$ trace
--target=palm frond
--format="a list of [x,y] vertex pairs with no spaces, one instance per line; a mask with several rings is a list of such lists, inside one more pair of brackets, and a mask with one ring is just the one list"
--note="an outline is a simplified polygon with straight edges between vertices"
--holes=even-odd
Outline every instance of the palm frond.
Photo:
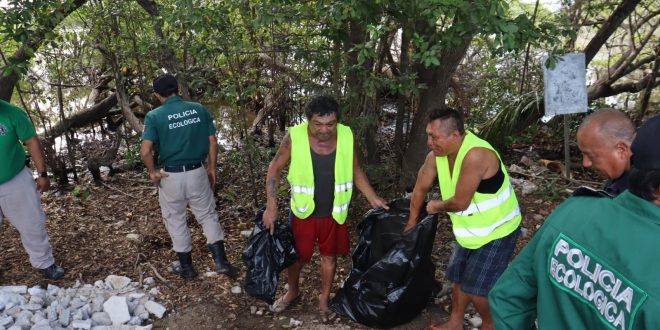
[[544,110],[543,96],[542,92],[534,91],[520,96],[492,118],[479,127],[479,136],[495,145],[501,145],[505,141],[505,137],[522,132],[531,125],[536,122],[543,116]]

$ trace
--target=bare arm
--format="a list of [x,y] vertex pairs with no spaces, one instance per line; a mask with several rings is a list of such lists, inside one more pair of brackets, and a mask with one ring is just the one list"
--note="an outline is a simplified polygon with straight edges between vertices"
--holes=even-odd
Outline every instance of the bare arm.
[[283,169],[288,165],[291,158],[291,139],[288,132],[284,137],[275,156],[269,165],[266,180],[266,185],[267,205],[266,210],[263,215],[263,222],[266,227],[270,229],[272,235],[274,231],[274,224],[277,217],[277,205],[278,207],[277,198],[278,186]]
[[481,181],[496,174],[500,166],[500,162],[496,155],[490,150],[483,148],[473,148],[468,152],[463,161],[454,196],[446,200],[442,201],[437,200],[430,202],[427,206],[427,211],[432,214],[440,212],[457,212],[465,210],[468,208],[475,193]]
[[373,188],[370,184],[366,175],[359,164],[358,159],[354,152],[353,168],[355,185],[360,191],[367,199],[370,204],[373,208],[382,208],[389,209],[385,200],[378,196]]
[[215,135],[211,135],[208,137],[209,141],[209,148],[207,162],[207,173],[212,190],[214,190],[216,183],[216,171],[218,150],[218,146],[217,139]]
[[147,170],[151,180],[154,185],[158,185],[162,177],[167,176],[167,174],[160,172],[156,169],[153,154],[153,142],[149,140],[142,140],[140,148],[140,155],[143,162]]
[[404,232],[415,226],[419,221],[419,217],[422,206],[426,198],[427,193],[430,190],[437,175],[437,171],[435,161],[435,157],[432,152],[429,152],[424,163],[418,172],[415,187],[414,187],[410,205],[410,211],[408,221],[404,230]]
[[[24,142],[33,161],[38,172],[46,172],[47,168],[45,160],[45,155],[41,144],[39,139],[36,135],[31,138],[25,141]],[[40,192],[44,192],[48,190],[50,186],[50,181],[48,177],[41,177],[41,176],[36,179],[37,187]]]

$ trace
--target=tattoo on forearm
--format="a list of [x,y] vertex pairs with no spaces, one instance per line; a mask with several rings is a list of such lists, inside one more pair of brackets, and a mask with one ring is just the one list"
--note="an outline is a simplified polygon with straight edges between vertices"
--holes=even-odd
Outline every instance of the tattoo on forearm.
[[268,197],[271,197],[276,198],[276,191],[277,185],[275,180],[273,179],[269,179],[267,183],[267,193]]
[[282,141],[281,145],[286,148],[290,148],[291,142],[290,136],[288,135],[289,134],[285,135]]

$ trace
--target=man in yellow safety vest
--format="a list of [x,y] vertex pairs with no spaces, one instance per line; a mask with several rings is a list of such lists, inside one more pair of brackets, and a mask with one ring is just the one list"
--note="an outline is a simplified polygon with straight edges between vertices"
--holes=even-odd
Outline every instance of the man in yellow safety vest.
[[269,167],[266,180],[267,206],[263,216],[264,225],[272,231],[277,217],[277,193],[281,172],[289,164],[288,180],[291,186],[291,225],[299,260],[288,269],[288,291],[269,308],[274,312],[282,312],[300,296],[299,282],[300,274],[304,264],[310,261],[314,251],[314,244],[318,242],[321,259],[321,272],[322,286],[319,298],[319,310],[322,321],[328,322],[332,314],[327,306],[336,268],[337,255],[347,255],[349,251],[348,229],[345,223],[353,189],[353,181],[374,208],[381,207],[387,208],[386,202],[376,194],[358,163],[353,146],[353,136],[350,128],[339,123],[339,105],[334,98],[326,96],[315,96],[306,107],[307,122],[290,128]]
[[431,110],[426,130],[430,151],[418,174],[410,205],[410,215],[405,231],[416,225],[419,220],[420,210],[437,175],[442,199],[432,200],[426,204],[426,211],[431,214],[447,212],[452,223],[452,228],[458,244],[450,260],[446,276],[452,283],[452,311],[448,322],[438,325],[431,325],[429,329],[463,329],[464,313],[468,303],[472,302],[483,319],[482,329],[494,329],[488,305],[487,295],[506,267],[514,249],[521,219],[520,209],[507,172],[498,154],[490,144],[464,129],[463,119],[458,111],[450,108]]

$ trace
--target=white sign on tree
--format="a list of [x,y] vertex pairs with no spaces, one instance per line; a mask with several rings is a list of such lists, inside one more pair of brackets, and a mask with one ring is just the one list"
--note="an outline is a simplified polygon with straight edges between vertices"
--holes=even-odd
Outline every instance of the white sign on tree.
[[587,106],[588,102],[587,97],[585,58],[584,53],[572,53],[561,56],[553,69],[549,69],[544,64],[544,92],[545,114],[551,116],[564,114],[581,113],[587,112]]

